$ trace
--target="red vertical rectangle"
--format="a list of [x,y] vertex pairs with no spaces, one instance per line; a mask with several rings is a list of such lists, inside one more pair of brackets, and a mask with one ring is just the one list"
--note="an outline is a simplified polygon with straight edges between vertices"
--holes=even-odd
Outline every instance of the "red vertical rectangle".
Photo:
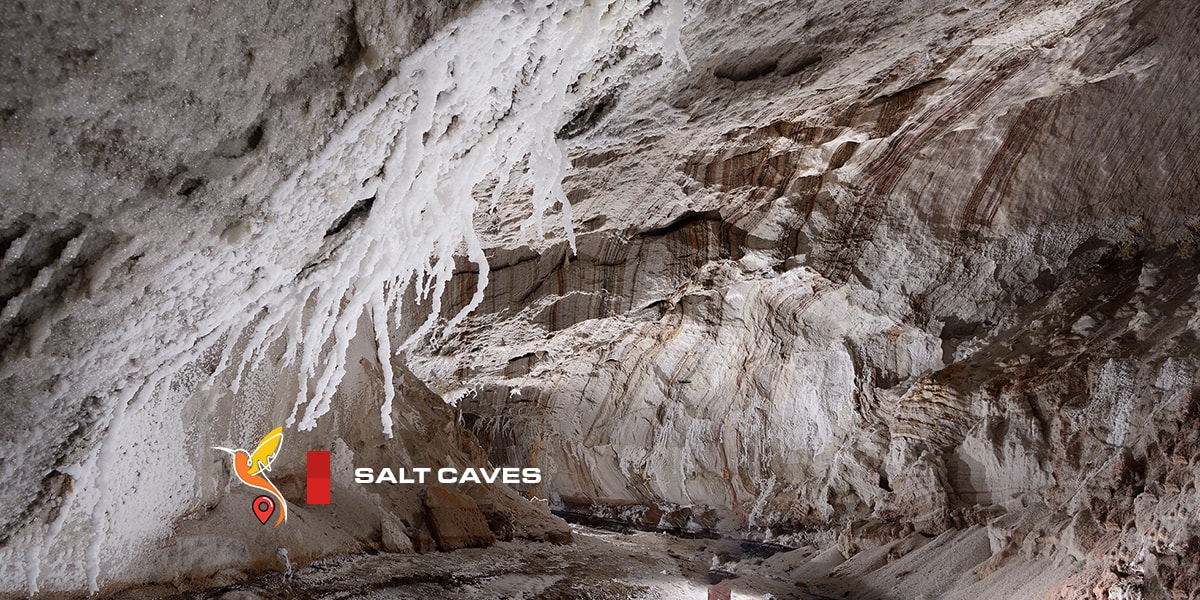
[[331,492],[330,457],[330,451],[308,451],[306,462],[307,473],[306,496],[306,505],[325,505],[330,504]]

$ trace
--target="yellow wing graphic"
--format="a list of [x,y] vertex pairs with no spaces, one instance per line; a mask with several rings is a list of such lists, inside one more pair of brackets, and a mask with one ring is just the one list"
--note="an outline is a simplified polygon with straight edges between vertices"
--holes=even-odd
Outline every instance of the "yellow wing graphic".
[[250,475],[257,475],[264,471],[269,471],[271,464],[278,453],[280,448],[283,434],[282,427],[277,427],[265,436],[259,443],[250,456]]

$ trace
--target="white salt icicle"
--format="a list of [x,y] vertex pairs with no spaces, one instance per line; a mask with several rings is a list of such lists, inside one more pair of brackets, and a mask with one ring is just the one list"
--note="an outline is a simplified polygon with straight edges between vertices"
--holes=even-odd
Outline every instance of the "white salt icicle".
[[381,287],[375,297],[371,314],[377,348],[377,355],[381,368],[385,398],[380,410],[381,423],[384,433],[388,438],[392,438],[393,428],[391,413],[395,395],[394,382],[394,375],[391,362],[392,357],[390,339],[388,329],[389,307],[384,296],[384,291]]
[[663,29],[664,39],[664,51],[680,61],[686,71],[691,71],[690,63],[682,47],[681,40],[682,25],[685,15],[685,0],[669,0],[666,4],[667,12],[667,19]]
[[566,151],[561,142],[557,142],[553,144],[556,167],[556,183],[554,193],[560,207],[565,233],[572,255],[577,252],[575,231],[572,225],[572,214],[571,205],[562,188],[561,183],[566,176],[569,164]]
[[[339,219],[327,203],[313,199],[344,196],[351,189],[357,200],[372,198],[372,205],[321,246],[300,270],[264,262],[241,307],[217,308],[195,327],[210,332],[222,319],[231,326],[223,340],[217,373],[237,368],[235,388],[263,360],[265,348],[286,337],[283,360],[299,372],[298,391],[287,425],[309,430],[327,410],[347,369],[346,353],[364,315],[370,318],[386,380],[380,423],[387,432],[394,396],[391,354],[445,335],[482,302],[489,274],[482,242],[472,226],[478,203],[474,193],[483,182],[496,181],[490,200],[494,207],[505,193],[532,188],[532,211],[521,224],[541,232],[543,216],[556,208],[572,252],[576,246],[570,206],[561,184],[569,165],[566,148],[555,135],[583,98],[593,97],[614,83],[610,77],[593,76],[598,66],[618,47],[682,56],[677,43],[685,5],[674,0],[664,11],[647,11],[649,0],[616,0],[608,3],[566,2],[510,7],[485,3],[442,31],[397,66],[395,77],[326,144],[309,163],[276,189],[270,204],[271,220],[296,227],[296,235],[312,235],[305,228]],[[456,253],[463,251],[480,269],[476,291],[452,316],[442,314],[447,301],[443,298],[454,272]],[[399,325],[395,314],[409,290],[431,311],[411,335],[396,345],[390,337]],[[212,274],[208,284],[217,287],[234,284]],[[190,276],[189,269],[179,268],[179,276]]]

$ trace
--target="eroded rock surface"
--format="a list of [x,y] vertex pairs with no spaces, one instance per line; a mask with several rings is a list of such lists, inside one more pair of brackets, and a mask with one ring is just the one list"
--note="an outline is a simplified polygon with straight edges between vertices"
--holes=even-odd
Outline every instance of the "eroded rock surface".
[[[354,465],[537,466],[547,478],[522,490],[556,508],[650,528],[756,536],[802,548],[770,564],[791,574],[786,588],[862,596],[1190,597],[1200,585],[1198,338],[1200,139],[1199,9],[1186,0],[739,2],[457,3],[360,0],[296,6],[14,2],[6,11],[0,126],[0,395],[0,593],[80,592],[147,581],[238,580],[229,570],[289,569],[328,554],[378,549],[428,551],[438,545],[419,486],[366,488],[345,479]],[[288,499],[302,496],[304,449],[332,449],[338,511],[297,505],[286,531],[257,529],[216,445],[242,447],[283,422],[289,427],[275,478]],[[465,538],[569,540],[565,525],[509,489],[458,489],[474,506]],[[538,590],[572,591],[550,577]],[[954,576],[929,577],[932,562]]]
[[491,545],[495,539],[482,512],[471,497],[448,490],[440,486],[430,486],[425,490],[424,505],[439,549],[446,551],[469,547],[478,547]]
[[[691,67],[652,84],[615,86],[589,130],[570,137],[572,166],[565,185],[581,230],[576,247],[513,235],[504,207],[476,221],[490,235],[491,283],[482,305],[455,336],[413,360],[423,379],[460,406],[496,461],[543,466],[552,476],[532,493],[549,495],[561,508],[658,528],[831,536],[848,557],[917,535],[938,536],[985,525],[1004,534],[962,567],[986,577],[1028,557],[1076,562],[1045,585],[1067,597],[1112,594],[1196,594],[1196,495],[1194,438],[1198,357],[1197,137],[1196,8],[1182,2],[852,4],[694,6],[683,37]],[[475,276],[465,267],[456,283],[465,299]]]

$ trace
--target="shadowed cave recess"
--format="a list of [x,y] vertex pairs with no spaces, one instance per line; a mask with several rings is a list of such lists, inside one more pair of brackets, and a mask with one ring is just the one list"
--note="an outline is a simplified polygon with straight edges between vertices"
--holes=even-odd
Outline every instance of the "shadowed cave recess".
[[[0,41],[0,598],[574,598],[1183,599],[1200,596],[1200,6],[1189,0],[809,0],[797,2],[710,0],[379,0],[176,2],[6,0]],[[361,469],[536,469],[540,477],[512,482],[364,482]],[[315,500],[312,452],[327,453],[330,503]],[[280,441],[241,468],[236,457],[280,426]],[[286,522],[255,518],[260,493],[286,506]]]

